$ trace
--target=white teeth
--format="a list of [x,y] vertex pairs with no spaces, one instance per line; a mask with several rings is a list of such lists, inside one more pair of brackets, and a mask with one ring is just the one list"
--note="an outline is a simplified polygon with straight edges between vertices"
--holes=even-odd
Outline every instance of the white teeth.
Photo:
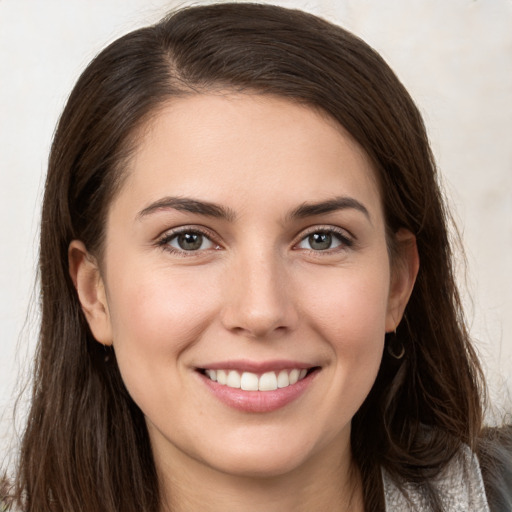
[[256,391],[258,390],[259,380],[258,376],[256,374],[248,372],[244,372],[242,375],[241,380],[241,388],[242,390],[251,391]]
[[277,389],[277,378],[275,372],[269,372],[262,374],[259,380],[259,391],[269,391]]
[[222,370],[217,370],[217,381],[219,384],[226,385],[227,381],[227,375],[226,371]]
[[240,388],[241,383],[241,379],[240,375],[237,371],[233,370],[231,370],[228,375],[226,385],[233,388]]
[[212,381],[216,381],[217,379],[217,375],[215,370],[206,370],[206,372],[205,372]]
[[288,373],[286,370],[282,370],[279,374],[277,378],[277,387],[279,388],[283,388],[289,386],[290,384]]
[[240,372],[233,370],[215,370],[207,369],[203,372],[210,380],[215,381],[222,385],[247,391],[271,391],[282,388],[285,388],[296,383],[307,375],[307,369],[295,369],[289,370],[282,370],[277,374],[273,371],[265,373],[259,376],[251,372],[243,372],[240,376]]
[[290,384],[294,384],[299,380],[300,370],[296,369],[293,369],[290,373],[289,378]]

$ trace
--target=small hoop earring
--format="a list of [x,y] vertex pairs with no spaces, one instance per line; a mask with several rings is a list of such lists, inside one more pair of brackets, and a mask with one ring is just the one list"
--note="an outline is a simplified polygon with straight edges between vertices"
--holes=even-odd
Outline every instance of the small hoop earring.
[[387,348],[388,354],[395,359],[399,360],[403,358],[405,354],[405,348],[403,344],[398,342],[396,335],[396,329],[392,334],[392,338],[388,341]]
[[106,366],[112,362],[113,346],[114,345],[107,345],[103,344],[104,352],[104,356],[103,360]]

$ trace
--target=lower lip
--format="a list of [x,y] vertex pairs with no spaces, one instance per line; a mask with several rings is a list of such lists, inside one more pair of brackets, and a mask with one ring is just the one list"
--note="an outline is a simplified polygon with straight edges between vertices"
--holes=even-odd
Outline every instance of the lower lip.
[[306,390],[318,373],[318,371],[314,371],[293,385],[271,391],[247,391],[220,384],[210,379],[204,375],[199,374],[203,381],[211,392],[222,402],[230,407],[241,411],[255,413],[262,413],[275,411],[284,407],[299,398]]

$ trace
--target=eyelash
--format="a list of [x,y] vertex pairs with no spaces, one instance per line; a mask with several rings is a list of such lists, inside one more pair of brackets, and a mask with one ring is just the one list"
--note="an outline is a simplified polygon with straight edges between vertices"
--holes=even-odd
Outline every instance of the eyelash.
[[214,238],[210,232],[197,227],[185,227],[187,226],[164,233],[164,235],[157,240],[157,246],[161,247],[162,249],[175,255],[185,257],[196,256],[208,250],[212,250],[213,249],[193,250],[188,250],[178,249],[170,245],[169,243],[181,235],[189,234],[192,235],[200,235],[213,244],[214,246],[213,250],[218,250],[221,245],[214,241]]
[[[209,231],[195,227],[187,227],[185,226],[166,233],[157,240],[157,245],[164,250],[176,255],[184,257],[196,256],[207,251],[212,249],[185,250],[175,248],[169,243],[181,235],[189,234],[192,235],[200,235],[209,241],[214,246],[213,250],[218,250],[220,246]],[[300,250],[299,245],[312,235],[317,234],[325,234],[330,235],[338,240],[339,246],[322,250],[309,249],[305,248],[303,250],[316,255],[325,254],[330,254],[352,248],[354,245],[354,240],[352,236],[347,236],[347,231],[331,226],[316,226],[300,234],[300,239],[292,246],[296,250]]]
[[315,226],[300,234],[300,239],[294,245],[295,248],[313,234],[327,234],[338,240],[340,244],[336,247],[323,250],[302,249],[316,255],[326,254],[330,254],[343,251],[352,248],[354,245],[355,241],[353,236],[347,233],[347,231],[333,226]]

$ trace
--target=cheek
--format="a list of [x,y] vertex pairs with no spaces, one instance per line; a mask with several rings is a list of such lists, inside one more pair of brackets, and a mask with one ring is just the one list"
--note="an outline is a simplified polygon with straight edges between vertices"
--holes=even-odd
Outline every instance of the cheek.
[[328,443],[338,437],[344,431],[368,395],[374,383],[380,366],[384,344],[385,328],[389,282],[387,266],[379,264],[365,265],[333,269],[328,272],[324,268],[317,271],[310,271],[308,279],[301,279],[300,303],[304,332],[309,332],[313,339],[321,340],[322,346],[327,355],[328,366],[323,370],[323,378],[327,384],[317,403],[315,414],[319,425],[323,430],[322,443]]
[[333,388],[343,395],[343,400],[352,402],[348,408],[353,408],[355,412],[366,396],[374,382],[380,365],[384,344],[389,282],[387,266],[365,267],[365,272],[355,268],[351,271],[345,270],[337,275],[317,279],[314,286],[309,286],[303,298],[303,315],[312,330],[319,334],[325,345],[331,353],[333,364],[332,370]]
[[[138,396],[150,394],[158,389],[164,381],[176,379],[183,370],[180,366],[180,355],[197,341],[214,316],[217,302],[213,292],[207,292],[188,276],[187,272],[171,272],[159,269],[130,271],[119,268],[111,273],[109,282],[113,293],[109,295],[109,310],[113,332],[113,342],[117,360],[124,382],[136,403]],[[136,280],[125,276],[136,275]]]
[[384,335],[388,302],[389,286],[389,271],[385,268],[366,269],[351,269],[335,270],[330,274],[319,275],[307,285],[302,285],[302,306],[309,320],[314,328],[323,332],[327,338],[337,347],[355,354],[364,351],[362,347],[375,342],[380,342]]
[[[144,348],[173,348],[179,351],[181,343],[199,329],[209,316],[209,312],[215,308],[214,287],[210,286],[205,278],[200,284],[191,272],[182,271],[172,272],[167,268],[139,269],[125,272],[113,272],[109,282],[115,294],[109,294],[108,302],[110,315],[114,332],[114,344],[131,343]],[[129,278],[136,275],[136,279]]]

